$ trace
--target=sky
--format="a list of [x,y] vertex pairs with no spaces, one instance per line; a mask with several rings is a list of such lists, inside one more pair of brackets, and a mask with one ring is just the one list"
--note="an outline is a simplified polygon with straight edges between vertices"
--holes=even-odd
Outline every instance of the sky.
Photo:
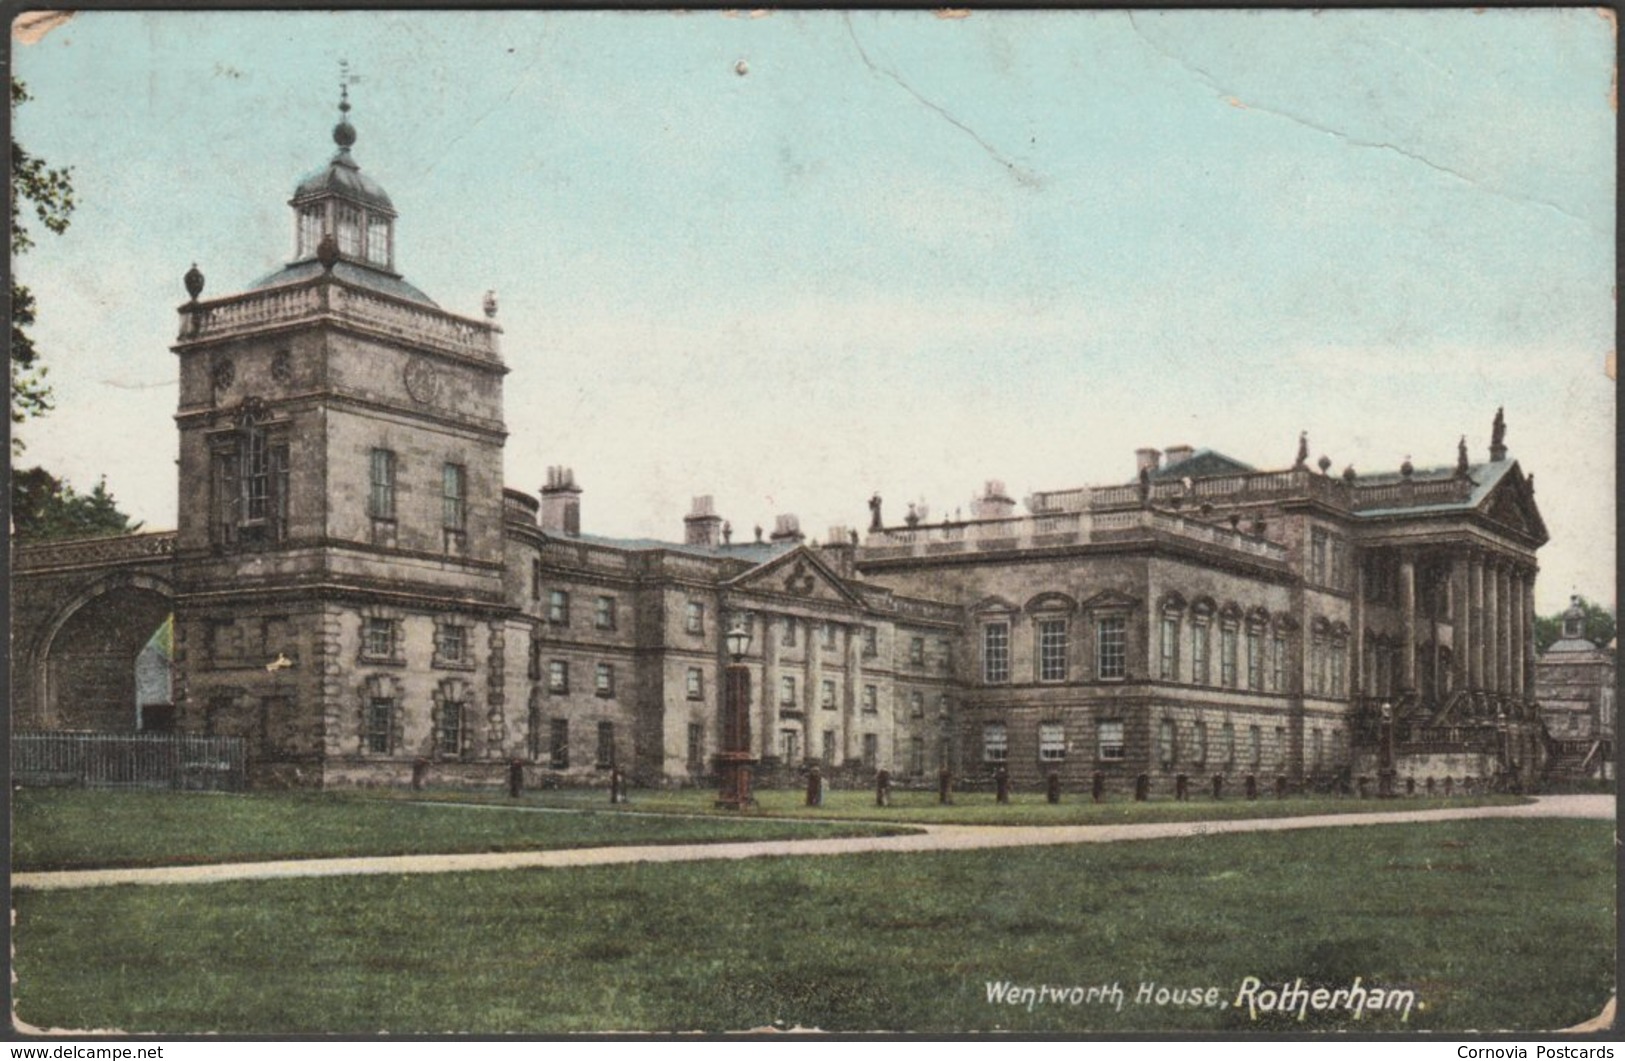
[[504,339],[508,485],[535,492],[551,464],[575,469],[587,533],[679,539],[691,497],[709,493],[740,537],[790,511],[812,537],[866,523],[871,492],[895,523],[910,501],[965,515],[985,479],[1004,480],[1012,494],[1132,480],[1136,447],[1209,447],[1264,469],[1289,466],[1305,430],[1313,456],[1368,472],[1453,464],[1459,437],[1484,461],[1496,407],[1505,406],[1510,454],[1530,473],[1553,540],[1540,552],[1537,610],[1558,611],[1573,591],[1613,605],[1615,541],[1614,277],[1615,27],[1607,14],[1581,9],[1393,11],[797,12],[86,12],[11,53],[34,99],[16,113],[14,133],[29,151],[74,170],[74,223],[14,263],[40,304],[35,336],[56,393],[56,411],[20,427],[24,456],[87,490],[102,475],[123,508],[154,529],[175,525],[175,339],[184,271],[196,261],[212,298],[240,290],[292,257],[292,189],[331,156],[341,59],[353,73],[354,158],[396,203],[396,268],[447,310],[478,318],[484,291],[496,290]]

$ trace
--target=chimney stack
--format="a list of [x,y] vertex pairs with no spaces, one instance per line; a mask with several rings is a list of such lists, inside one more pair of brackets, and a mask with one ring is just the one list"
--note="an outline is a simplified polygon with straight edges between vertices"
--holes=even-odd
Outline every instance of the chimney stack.
[[689,545],[717,546],[721,544],[722,518],[715,513],[713,499],[710,494],[692,498],[690,513],[684,517],[685,535],[685,543]]
[[788,541],[801,542],[805,537],[800,528],[798,517],[793,514],[779,514],[775,520],[775,528],[769,537],[772,542]]
[[1190,458],[1195,450],[1189,445],[1181,444],[1168,447],[1164,455],[1163,469],[1172,467]]
[[580,536],[580,501],[581,489],[575,482],[572,469],[564,466],[550,466],[547,470],[547,481],[540,491],[541,499],[540,523],[543,531],[573,537]]
[[1014,515],[1015,501],[1009,496],[1003,481],[994,479],[985,481],[982,493],[979,497],[972,499],[971,507],[973,519],[985,519],[1008,518]]
[[[1136,476],[1142,471],[1149,471],[1154,472],[1158,470],[1160,453],[1156,448],[1136,448]],[[1170,463],[1172,463],[1172,451],[1170,451]]]

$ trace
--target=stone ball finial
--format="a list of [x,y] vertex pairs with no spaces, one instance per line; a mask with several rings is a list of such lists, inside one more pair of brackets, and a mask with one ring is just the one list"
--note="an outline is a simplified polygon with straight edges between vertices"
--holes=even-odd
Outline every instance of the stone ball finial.
[[1400,471],[1402,476],[1408,479],[1413,475],[1414,469],[1410,456],[1408,454],[1400,467]]
[[1356,480],[1356,472],[1352,464],[1348,464],[1343,471],[1342,478],[1346,483],[1351,484]]
[[1322,455],[1317,463],[1320,471],[1323,475],[1327,474],[1332,462],[1328,456]]
[[355,143],[357,135],[354,127],[346,120],[341,120],[333,129],[333,140],[342,150],[348,150]]
[[194,262],[184,275],[183,280],[184,286],[192,302],[196,302],[204,288],[205,278]]
[[494,319],[497,313],[498,305],[495,289],[490,289],[485,292],[483,303],[483,309],[485,316],[489,319]]

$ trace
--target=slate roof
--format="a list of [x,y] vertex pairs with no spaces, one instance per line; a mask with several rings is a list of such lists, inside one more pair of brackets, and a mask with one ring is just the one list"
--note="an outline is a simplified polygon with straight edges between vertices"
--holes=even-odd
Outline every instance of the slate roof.
[[[335,277],[349,284],[394,297],[412,301],[438,309],[438,304],[415,286],[400,278],[341,258],[336,262],[333,270]],[[259,279],[248,287],[249,291],[264,290],[298,283],[316,278],[322,274],[321,264],[312,259],[292,263]]]
[[1150,476],[1153,481],[1163,481],[1249,473],[1258,470],[1251,466],[1214,450],[1204,448],[1194,452],[1188,457],[1171,465],[1164,465],[1151,472]]
[[635,552],[661,550],[712,559],[729,559],[746,561],[754,565],[768,561],[790,551],[801,544],[795,541],[734,543],[714,546],[679,543],[643,538],[617,538],[587,534],[582,534],[569,539]]

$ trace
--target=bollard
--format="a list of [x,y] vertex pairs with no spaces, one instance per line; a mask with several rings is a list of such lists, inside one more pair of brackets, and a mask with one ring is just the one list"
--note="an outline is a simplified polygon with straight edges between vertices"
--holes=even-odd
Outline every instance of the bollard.
[[816,764],[809,772],[805,796],[805,805],[811,807],[821,806],[822,800],[822,778],[820,769]]
[[1447,776],[1444,780],[1444,793],[1447,798],[1453,796],[1453,777]]
[[1258,791],[1256,775],[1250,773],[1245,776],[1244,788],[1245,786],[1245,795],[1248,800],[1256,800],[1258,797]]
[[1175,795],[1176,801],[1184,802],[1188,800],[1188,776],[1183,773],[1176,775],[1175,784]]
[[1097,771],[1093,774],[1091,790],[1093,802],[1098,803],[1102,802],[1105,788],[1105,779],[1103,774]]
[[889,771],[883,769],[878,772],[876,782],[876,806],[884,807],[889,805],[890,778]]
[[1359,799],[1365,799],[1369,798],[1369,793],[1368,789],[1369,783],[1369,777],[1362,775],[1357,780]]
[[1435,780],[1430,774],[1425,780],[1425,788],[1427,796],[1431,798],[1435,796]]
[[1148,800],[1150,783],[1148,774],[1142,773],[1136,776],[1134,797],[1137,802],[1142,802]]
[[1406,796],[1413,797],[1416,791],[1415,777],[1409,776],[1406,779]]
[[414,790],[422,790],[426,785],[430,764],[428,759],[424,758],[414,759],[411,785]]
[[1214,774],[1211,779],[1213,800],[1217,801],[1222,798],[1222,791],[1224,778],[1222,774]]
[[944,765],[939,772],[939,803],[946,805],[952,803],[952,775],[948,766]]
[[1047,789],[1046,794],[1048,803],[1057,805],[1060,801],[1061,787],[1060,778],[1058,772],[1052,771],[1047,775]]
[[1284,799],[1287,793],[1287,778],[1283,775],[1277,775],[1275,782],[1275,793],[1277,799]]
[[510,761],[508,775],[508,788],[510,798],[518,798],[522,795],[524,784],[524,761],[516,758]]
[[996,802],[1000,804],[1007,804],[1009,800],[1009,779],[1007,769],[1001,765],[997,770],[995,777],[996,787]]

